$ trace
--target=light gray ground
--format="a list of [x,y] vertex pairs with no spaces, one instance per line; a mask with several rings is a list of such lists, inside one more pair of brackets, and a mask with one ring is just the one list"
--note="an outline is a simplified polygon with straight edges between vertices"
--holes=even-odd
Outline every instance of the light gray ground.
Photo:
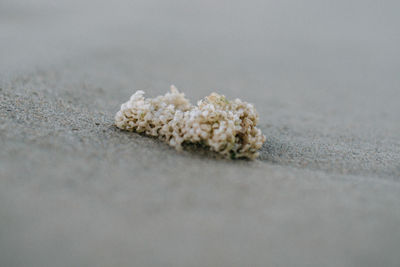
[[[98,1],[2,0],[0,8],[0,266],[326,266],[400,266],[400,34],[399,1],[213,1]],[[165,93],[173,83],[194,101],[214,91],[254,103],[260,114],[260,127],[268,139],[257,161],[228,161],[190,151],[179,153],[161,142],[132,133],[122,132],[113,127],[113,115],[135,90],[143,89],[151,96]]]

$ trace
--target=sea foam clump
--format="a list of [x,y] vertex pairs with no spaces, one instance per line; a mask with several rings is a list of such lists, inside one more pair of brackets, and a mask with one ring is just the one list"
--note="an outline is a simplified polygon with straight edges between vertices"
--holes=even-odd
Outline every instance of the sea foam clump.
[[129,101],[121,105],[121,110],[116,113],[115,120],[116,126],[121,129],[145,134],[154,137],[158,137],[177,149],[181,151],[183,143],[190,143],[201,144],[225,157],[254,159],[258,156],[258,152],[266,138],[256,126],[258,122],[258,115],[253,105],[238,99],[228,101],[225,96],[213,93],[198,102],[197,106],[193,105],[177,90],[175,86],[171,86],[171,92],[155,98],[144,98],[144,91],[138,91],[132,95]]

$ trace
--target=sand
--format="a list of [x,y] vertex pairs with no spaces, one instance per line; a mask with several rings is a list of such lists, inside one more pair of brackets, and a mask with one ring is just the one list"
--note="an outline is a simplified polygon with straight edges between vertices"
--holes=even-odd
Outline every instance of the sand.
[[[0,266],[399,266],[400,260],[400,95],[398,19],[398,1],[387,1],[378,7],[376,2],[350,1],[292,3],[260,1],[241,2],[237,1],[66,1],[7,1],[0,4]],[[260,128],[268,138],[257,161],[228,161],[191,149],[179,153],[158,140],[118,130],[113,125],[113,118],[121,103],[137,90],[143,90],[154,96],[164,93],[173,83],[191,99],[199,99],[213,91],[254,103],[260,114]]]

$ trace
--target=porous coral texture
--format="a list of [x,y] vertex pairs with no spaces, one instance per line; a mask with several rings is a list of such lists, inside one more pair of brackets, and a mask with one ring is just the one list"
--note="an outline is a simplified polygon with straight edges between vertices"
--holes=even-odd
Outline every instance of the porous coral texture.
[[258,152],[266,138],[256,126],[258,122],[258,115],[253,105],[238,99],[228,101],[225,96],[213,93],[198,102],[196,106],[192,105],[175,87],[171,85],[171,92],[155,98],[144,98],[144,91],[138,91],[132,95],[129,101],[121,105],[121,110],[116,113],[115,120],[116,126],[121,129],[145,134],[151,136],[158,137],[177,149],[181,151],[183,143],[198,143],[226,157],[235,158],[246,158],[253,159],[258,156]]

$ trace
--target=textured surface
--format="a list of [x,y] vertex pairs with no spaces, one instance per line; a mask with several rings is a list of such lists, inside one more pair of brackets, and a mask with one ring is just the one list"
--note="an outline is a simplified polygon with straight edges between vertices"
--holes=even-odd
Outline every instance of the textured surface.
[[[400,262],[400,104],[399,5],[397,1],[253,1],[133,1],[47,1],[0,1],[0,266],[398,266]],[[260,114],[260,128],[268,138],[257,161],[227,161],[191,151],[178,152],[159,141],[119,130],[112,126],[114,113],[135,90],[144,89],[151,97],[165,92],[170,84],[175,84],[191,99],[198,99],[214,91],[254,103]]]
[[183,146],[200,147],[204,150],[212,151],[219,154],[220,158],[231,159],[254,159],[258,157],[260,149],[265,142],[266,138],[256,126],[259,118],[254,106],[237,98],[233,100],[229,100],[224,96],[214,92],[200,100],[194,105],[172,85],[170,92],[152,99],[144,96],[145,92],[140,90],[135,92],[128,101],[121,105],[121,109],[115,116],[115,126],[120,129],[143,134],[163,140],[178,151],[182,150]]

